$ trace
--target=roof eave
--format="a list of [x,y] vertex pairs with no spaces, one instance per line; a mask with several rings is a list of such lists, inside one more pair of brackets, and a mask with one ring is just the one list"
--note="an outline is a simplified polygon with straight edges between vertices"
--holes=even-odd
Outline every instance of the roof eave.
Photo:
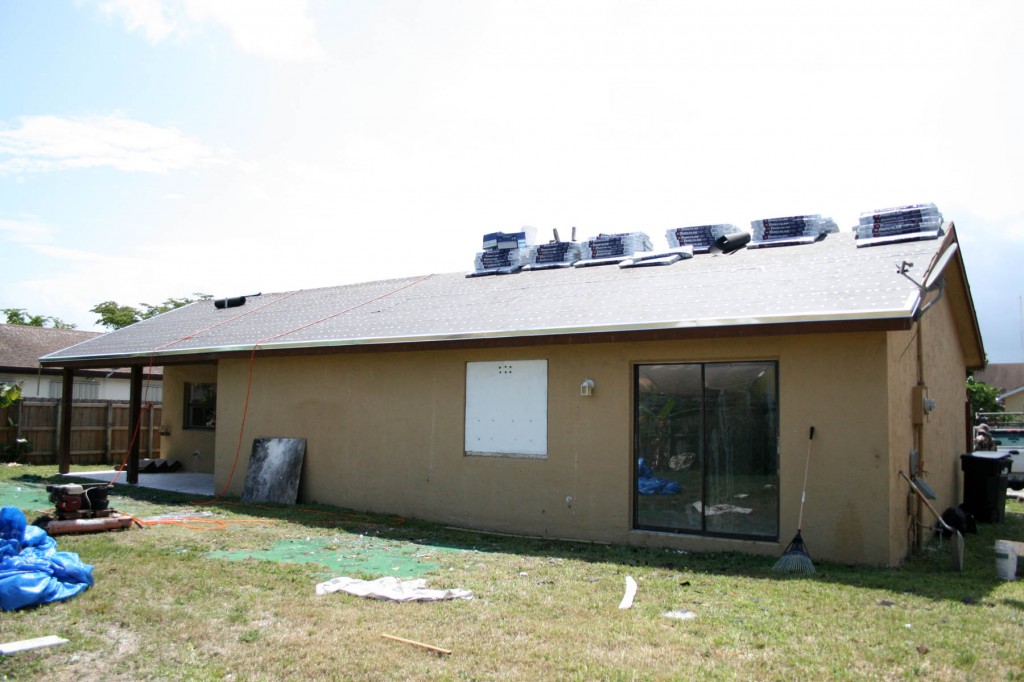
[[957,245],[957,251],[954,256],[956,279],[964,298],[964,303],[967,313],[966,317],[961,315],[954,316],[959,336],[963,347],[965,364],[968,369],[982,369],[986,363],[986,355],[981,330],[966,271],[954,224],[950,221],[947,228],[944,243],[938,253],[942,253],[953,244]]
[[80,356],[46,357],[40,359],[41,365],[49,367],[68,367],[125,366],[154,363],[167,364],[187,362],[190,357],[200,361],[209,361],[217,357],[259,352],[293,353],[337,349],[421,347],[443,345],[471,345],[477,342],[534,342],[546,339],[586,339],[593,341],[656,335],[664,337],[685,337],[775,335],[785,333],[828,333],[847,330],[891,331],[909,328],[918,302],[916,293],[907,300],[905,308],[882,311],[875,310],[853,311],[840,314],[757,316],[753,317],[679,320],[637,324],[600,325],[588,327],[556,327],[520,330],[482,330],[457,334],[438,334],[323,340],[312,342],[284,341],[262,344],[243,344],[175,350],[170,348],[154,351]]

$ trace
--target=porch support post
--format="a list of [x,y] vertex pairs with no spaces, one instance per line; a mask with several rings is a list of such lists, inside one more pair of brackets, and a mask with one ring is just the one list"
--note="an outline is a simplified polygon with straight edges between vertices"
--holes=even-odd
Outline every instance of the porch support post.
[[62,371],[62,392],[60,416],[60,429],[58,453],[58,463],[59,473],[64,474],[70,473],[71,451],[72,400],[73,402],[74,369],[64,367]]
[[127,483],[132,484],[138,484],[139,466],[139,448],[141,436],[142,375],[142,366],[131,366],[129,416],[130,449],[128,454]]

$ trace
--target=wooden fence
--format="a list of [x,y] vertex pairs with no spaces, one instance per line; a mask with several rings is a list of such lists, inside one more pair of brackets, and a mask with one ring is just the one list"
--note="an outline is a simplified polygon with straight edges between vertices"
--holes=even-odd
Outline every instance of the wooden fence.
[[[71,421],[71,464],[119,464],[125,459],[132,437],[129,426],[129,401],[73,401]],[[14,447],[17,439],[26,439],[30,448],[16,460],[25,464],[58,464],[62,401],[28,398],[0,411],[0,451]],[[139,439],[139,456],[143,458],[160,458],[160,429],[162,408],[160,404],[143,403]]]

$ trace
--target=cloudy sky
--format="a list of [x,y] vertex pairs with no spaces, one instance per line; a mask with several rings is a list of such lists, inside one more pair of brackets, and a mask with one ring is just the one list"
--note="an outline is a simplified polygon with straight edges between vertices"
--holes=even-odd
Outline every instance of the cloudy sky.
[[543,241],[576,225],[580,238],[603,232],[644,231],[660,246],[667,228],[714,222],[748,227],[752,219],[809,213],[832,216],[844,230],[865,210],[930,201],[957,227],[990,362],[1024,362],[1024,203],[1024,40],[1024,2],[973,2],[600,1],[379,0],[0,0],[0,308],[19,308],[97,329],[91,307],[105,300],[136,306],[199,292],[220,296],[311,288],[357,281],[471,269],[483,233],[532,226]]

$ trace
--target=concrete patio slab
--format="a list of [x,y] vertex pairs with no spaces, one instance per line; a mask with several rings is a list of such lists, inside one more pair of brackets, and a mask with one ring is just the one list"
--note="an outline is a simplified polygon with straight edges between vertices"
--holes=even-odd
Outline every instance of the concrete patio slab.
[[[163,473],[140,473],[138,479],[138,486],[142,487],[189,494],[212,496],[215,494],[213,474],[180,471]],[[81,478],[124,485],[128,485],[126,472],[114,470],[104,471],[74,472],[64,475],[70,477]]]

